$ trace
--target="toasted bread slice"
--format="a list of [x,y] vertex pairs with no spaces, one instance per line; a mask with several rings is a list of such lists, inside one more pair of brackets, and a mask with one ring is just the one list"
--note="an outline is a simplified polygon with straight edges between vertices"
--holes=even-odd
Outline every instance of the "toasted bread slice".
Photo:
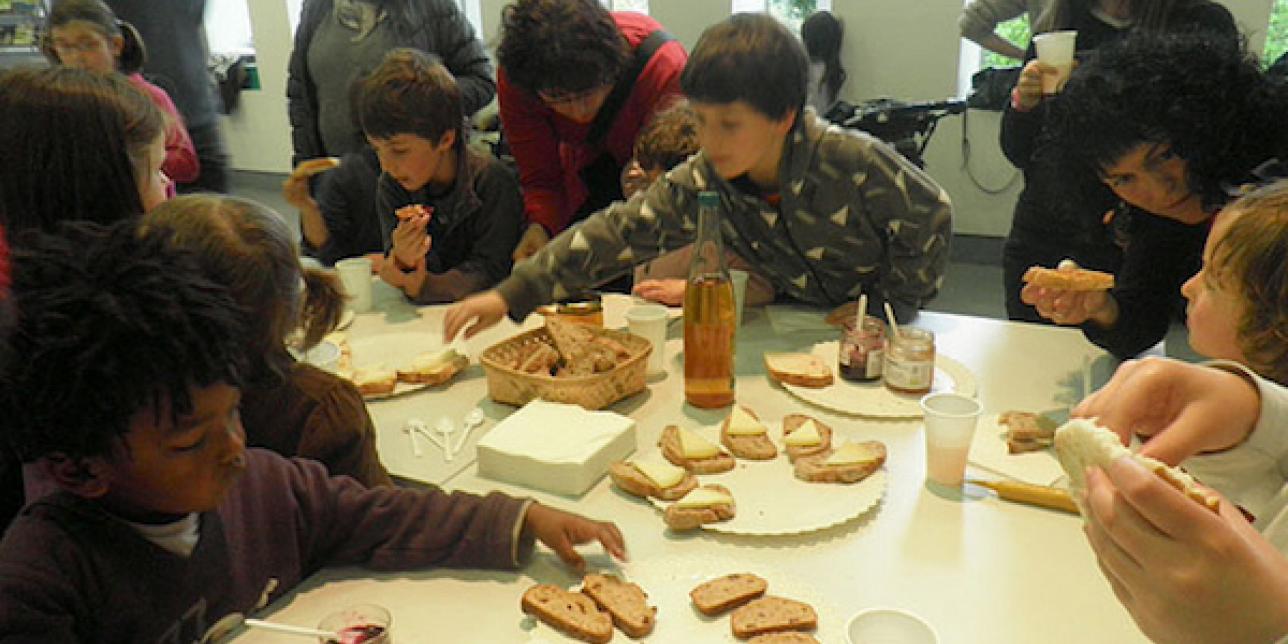
[[814,388],[825,387],[833,383],[832,369],[817,356],[806,353],[771,353],[763,353],[763,359],[768,375],[774,380],[782,383]]
[[863,480],[879,469],[884,463],[887,457],[886,445],[878,441],[867,441],[857,444],[865,456],[860,462],[840,465],[826,463],[835,450],[832,450],[798,458],[795,462],[794,473],[797,478],[809,482],[832,483],[853,483]]
[[751,644],[819,644],[818,640],[812,636],[806,633],[795,631],[786,631],[755,636],[747,641]]
[[587,326],[568,322],[555,317],[546,318],[546,329],[568,375],[590,375],[596,373],[595,356],[591,349],[600,347],[594,343],[594,335]]
[[1046,288],[1052,288],[1073,291],[1090,291],[1109,290],[1113,288],[1115,284],[1114,274],[1079,268],[1067,269],[1053,269],[1036,266],[1031,266],[1022,277],[1023,282]]
[[1030,412],[1008,411],[999,416],[999,424],[1007,427],[1007,437],[1008,453],[1013,454],[1042,450],[1052,445],[1056,424],[1048,418]]
[[746,639],[758,635],[786,631],[810,631],[817,628],[817,614],[812,606],[802,602],[774,596],[763,596],[733,611],[731,618],[731,626],[734,636],[740,639]]
[[[769,439],[767,429],[765,433],[754,435],[736,435],[728,433],[732,414],[721,423],[721,442],[735,457],[753,460],[770,460],[777,456],[778,450],[774,443]],[[755,413],[745,407],[741,409],[754,418],[759,420]]]
[[785,450],[793,464],[799,457],[813,455],[831,450],[833,432],[832,428],[815,418],[801,414],[789,414],[783,418],[783,436],[784,440],[803,425],[808,420],[812,420],[818,429],[821,441],[818,445],[811,446],[791,445],[785,445]]
[[591,598],[581,593],[571,592],[551,584],[538,584],[528,589],[521,598],[521,606],[524,613],[533,615],[543,622],[575,639],[596,644],[605,644],[613,638],[613,621],[609,614],[602,612]]
[[665,458],[672,463],[685,469],[694,474],[713,474],[725,472],[733,469],[736,463],[734,458],[723,452],[713,457],[701,459],[691,459],[684,456],[680,443],[678,426],[673,425],[665,427],[658,444]]
[[438,353],[427,353],[419,355],[409,364],[397,370],[397,380],[404,382],[418,384],[438,385],[448,381],[469,365],[469,358],[449,349]]
[[355,368],[351,373],[343,374],[351,380],[361,394],[365,396],[378,395],[384,395],[392,393],[397,383],[397,372],[380,367]]
[[[664,513],[664,521],[672,530],[681,531],[696,529],[704,524],[731,520],[736,515],[736,505],[732,502],[697,508],[681,507],[678,501],[668,506]],[[732,494],[726,487],[714,484],[709,484],[696,489],[708,489],[722,493],[732,498]]]
[[705,582],[692,589],[689,594],[694,605],[704,615],[715,616],[764,595],[768,586],[767,581],[759,576],[748,573],[733,573]]
[[649,606],[647,602],[647,594],[636,584],[624,581],[613,575],[587,574],[583,581],[582,592],[592,598],[599,607],[609,613],[614,624],[631,638],[641,638],[652,632],[655,626],[656,607]]
[[682,480],[674,486],[663,488],[642,472],[632,463],[622,461],[610,465],[609,472],[610,477],[614,484],[627,493],[642,497],[652,497],[668,501],[673,501],[682,497],[698,486],[698,480],[690,473],[686,473]]

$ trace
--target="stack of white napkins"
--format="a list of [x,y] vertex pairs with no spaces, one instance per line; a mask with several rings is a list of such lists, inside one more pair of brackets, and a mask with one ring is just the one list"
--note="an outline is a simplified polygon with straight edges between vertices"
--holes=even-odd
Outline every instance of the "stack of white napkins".
[[581,495],[603,476],[611,463],[623,459],[636,449],[635,422],[630,418],[613,412],[585,410],[581,406],[536,400],[531,402],[499,423],[477,443],[477,461],[479,474],[488,478],[570,496]]

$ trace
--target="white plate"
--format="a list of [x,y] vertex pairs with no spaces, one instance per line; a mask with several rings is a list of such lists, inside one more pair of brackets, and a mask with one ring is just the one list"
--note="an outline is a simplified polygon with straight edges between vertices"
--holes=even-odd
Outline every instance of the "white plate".
[[971,464],[1026,483],[1048,486],[1064,474],[1051,448],[1020,454],[1009,454],[1005,437],[1006,429],[998,423],[999,414],[991,414],[980,417],[973,439],[968,459]]
[[[821,642],[836,643],[845,641],[845,620],[840,611],[820,592],[791,574],[778,569],[719,556],[667,555],[649,559],[633,560],[620,571],[603,571],[617,574],[638,585],[647,593],[649,603],[658,608],[655,629],[649,636],[634,641],[615,628],[612,642],[619,643],[635,641],[674,643],[681,642],[740,642],[732,634],[729,612],[715,617],[707,617],[692,607],[689,593],[695,586],[714,578],[733,573],[753,573],[768,581],[767,594],[809,603],[818,615],[818,630],[812,634]],[[530,626],[531,641],[568,642],[576,641],[534,619],[524,618],[523,623]],[[520,604],[517,597],[513,605]]]
[[[846,522],[867,512],[883,497],[886,486],[886,467],[882,468],[864,480],[851,484],[805,482],[795,477],[792,463],[779,443],[779,454],[774,460],[762,461],[738,459],[734,469],[726,473],[698,475],[700,484],[719,484],[728,488],[735,498],[736,516],[728,521],[704,524],[703,529],[722,533],[748,535],[778,535],[799,534],[820,530]],[[719,443],[719,426],[690,429],[715,443]],[[649,497],[650,503],[663,512],[671,503]],[[840,431],[834,431],[833,446],[847,440]],[[770,435],[776,435],[771,426]]]
[[[852,415],[881,418],[920,418],[923,414],[918,404],[921,394],[899,394],[891,391],[880,381],[866,383],[854,382],[843,379],[838,374],[831,385],[821,388],[811,388],[788,384],[784,384],[785,389],[797,397],[830,410]],[[931,392],[954,391],[972,397],[977,394],[977,383],[973,374],[963,365],[941,354],[936,354],[935,371]],[[815,344],[811,352],[834,369],[837,362],[838,341]]]
[[[432,333],[403,332],[377,335],[348,340],[353,368],[367,368],[380,366],[386,369],[395,370],[409,362],[422,353],[438,351],[443,347],[440,337]],[[386,394],[363,395],[367,401],[378,400],[424,389],[430,385],[423,383],[409,383],[398,381],[392,393]]]

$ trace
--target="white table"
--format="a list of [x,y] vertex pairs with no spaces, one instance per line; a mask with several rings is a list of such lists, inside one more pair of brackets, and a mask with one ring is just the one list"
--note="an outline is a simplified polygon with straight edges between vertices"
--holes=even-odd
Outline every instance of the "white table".
[[[632,562],[627,570],[679,554],[737,560],[752,572],[760,565],[788,570],[839,607],[842,616],[876,605],[912,609],[936,626],[943,642],[1132,642],[1144,640],[1101,576],[1076,517],[1001,501],[972,486],[957,496],[936,493],[924,485],[924,446],[919,421],[866,421],[810,408],[764,378],[759,356],[764,350],[807,349],[815,342],[835,338],[835,331],[813,331],[822,312],[773,316],[780,323],[777,333],[766,310],[749,310],[739,337],[737,395],[772,423],[786,413],[808,410],[848,437],[881,439],[887,444],[889,484],[882,504],[859,519],[817,533],[778,537],[727,536],[708,532],[679,536],[669,535],[652,507],[623,499],[605,479],[577,500],[479,479],[473,467],[472,444],[449,466],[431,451],[415,460],[396,426],[407,414],[460,416],[487,397],[480,367],[474,366],[450,387],[372,404],[383,459],[393,473],[476,493],[497,489],[617,523],[627,537]],[[306,581],[297,592],[275,605],[272,619],[310,626],[342,605],[372,600],[392,610],[396,642],[524,642],[518,598],[535,581],[572,585],[578,580],[542,548],[533,562],[517,574],[473,571],[432,571],[376,575],[361,569],[329,569]],[[1113,366],[1110,358],[1085,341],[1079,331],[927,312],[917,323],[935,331],[940,352],[966,365],[977,377],[986,414],[1014,408],[1040,410],[1066,406],[1082,396],[1082,365],[1092,359],[1097,382],[1104,382]],[[651,383],[648,391],[613,407],[636,418],[641,450],[650,450],[664,425],[687,417],[713,423],[723,412],[704,412],[682,405],[682,376],[675,358],[681,347],[677,323],[668,342],[668,377]],[[397,317],[359,316],[350,333],[371,333],[405,324],[440,330],[443,307],[427,307],[416,320],[399,322]],[[519,329],[507,320],[467,345],[473,355]],[[291,642],[292,638],[247,632],[243,642]],[[484,430],[511,408],[483,402],[490,418]]]

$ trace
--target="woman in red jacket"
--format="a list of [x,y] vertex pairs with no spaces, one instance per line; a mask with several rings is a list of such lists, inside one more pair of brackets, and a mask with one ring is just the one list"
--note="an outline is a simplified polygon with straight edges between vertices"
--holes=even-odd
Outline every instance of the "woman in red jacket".
[[527,228],[514,253],[516,261],[527,258],[572,223],[622,197],[619,180],[622,168],[632,156],[636,136],[653,115],[681,93],[678,80],[688,57],[681,45],[663,32],[659,22],[637,13],[609,13],[595,0],[519,0],[504,11],[499,55],[498,91],[503,128],[520,171]]

